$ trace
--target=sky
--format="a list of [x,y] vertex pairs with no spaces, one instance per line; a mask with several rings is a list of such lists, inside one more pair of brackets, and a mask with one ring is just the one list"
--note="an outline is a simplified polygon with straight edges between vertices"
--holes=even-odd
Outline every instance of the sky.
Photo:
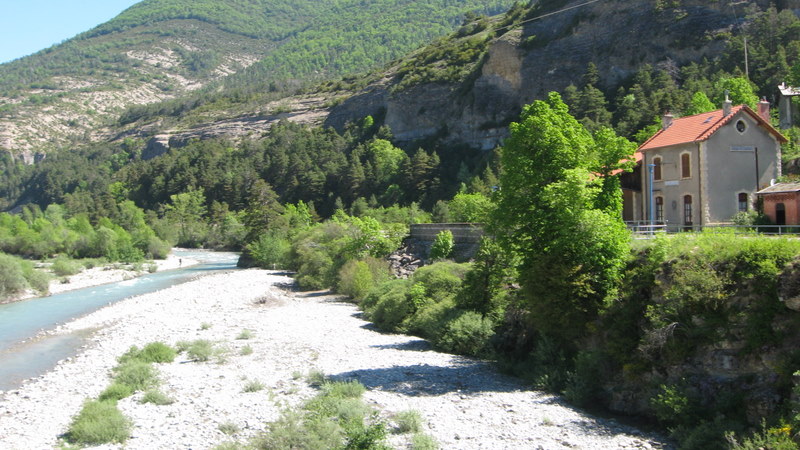
[[0,0],[0,63],[26,56],[75,36],[111,19],[140,0]]

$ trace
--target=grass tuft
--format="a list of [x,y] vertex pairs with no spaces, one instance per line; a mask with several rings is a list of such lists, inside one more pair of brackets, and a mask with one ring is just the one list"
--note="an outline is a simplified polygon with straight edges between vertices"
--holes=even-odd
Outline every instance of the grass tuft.
[[156,389],[151,389],[146,391],[140,401],[140,403],[144,404],[149,403],[161,406],[173,404],[174,400],[162,392]]
[[123,443],[130,437],[131,423],[121,412],[117,407],[115,402],[109,401],[87,401],[70,425],[66,434],[66,440],[70,443],[90,446],[111,443]]
[[239,340],[247,340],[251,339],[255,336],[254,335],[252,331],[248,329],[243,329],[237,337],[236,339]]
[[438,450],[439,447],[437,441],[432,437],[426,434],[421,433],[417,433],[413,435],[411,442],[411,448],[415,450]]
[[257,380],[251,380],[247,382],[243,388],[243,392],[248,393],[256,392],[262,390],[266,387],[261,381]]
[[117,366],[114,370],[114,382],[126,385],[134,391],[143,391],[158,385],[157,371],[148,363],[136,360],[131,360]]
[[141,351],[137,346],[133,346],[124,354],[118,358],[119,363],[123,363],[131,360],[135,360],[148,363],[167,363],[172,362],[177,354],[177,350],[161,342],[154,342],[147,344]]
[[253,350],[251,346],[250,345],[246,345],[240,349],[240,355],[245,356],[249,355],[253,353]]
[[230,422],[225,422],[218,425],[218,428],[222,433],[230,436],[239,433],[241,430],[239,426],[234,423]]
[[395,419],[397,425],[396,430],[399,433],[419,433],[422,429],[423,421],[419,412],[415,410],[400,411],[396,416]]
[[115,402],[131,395],[134,393],[134,389],[132,389],[129,385],[119,382],[115,382],[110,385],[100,394],[98,399],[101,401],[110,401]]
[[326,381],[326,376],[322,371],[314,369],[309,372],[306,379],[309,385],[313,387],[319,387],[323,385]]

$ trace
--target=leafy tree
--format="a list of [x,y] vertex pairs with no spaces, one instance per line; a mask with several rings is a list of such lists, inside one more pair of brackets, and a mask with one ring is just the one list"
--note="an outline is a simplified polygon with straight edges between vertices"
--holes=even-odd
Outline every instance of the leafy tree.
[[690,102],[689,108],[685,111],[685,115],[694,115],[712,111],[718,109],[718,108],[708,97],[704,92],[699,91],[694,93]]
[[454,249],[454,240],[452,232],[449,230],[443,230],[436,235],[430,251],[430,258],[435,260],[438,259],[444,259],[450,257]]
[[751,82],[742,77],[726,77],[720,79],[715,85],[715,94],[716,103],[721,105],[724,99],[726,90],[729,94],[729,98],[734,105],[745,104],[756,110],[759,99]]
[[621,141],[609,131],[602,132],[596,141],[589,132],[568,113],[568,109],[557,93],[551,93],[546,101],[537,101],[523,109],[520,122],[511,124],[511,134],[503,149],[502,158],[501,191],[492,226],[502,247],[520,256],[520,280],[534,326],[544,333],[567,340],[582,335],[588,322],[595,318],[617,286],[627,247],[628,233],[621,219],[620,202],[615,200],[610,190],[611,183],[606,183],[607,174],[622,167],[618,156],[632,158],[632,146],[628,144],[618,151],[611,149]]
[[491,200],[483,194],[470,194],[459,192],[447,205],[449,218],[456,222],[486,223],[494,207],[494,205]]
[[204,191],[202,189],[196,190],[191,190],[178,194],[170,195],[171,202],[165,208],[165,213],[167,220],[179,226],[178,244],[196,248],[202,241],[205,231],[204,217],[206,212]]

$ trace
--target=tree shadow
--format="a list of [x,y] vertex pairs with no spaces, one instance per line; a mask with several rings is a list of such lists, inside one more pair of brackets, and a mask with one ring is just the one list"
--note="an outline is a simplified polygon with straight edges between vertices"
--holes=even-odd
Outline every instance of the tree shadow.
[[358,381],[369,389],[375,389],[402,394],[413,397],[422,396],[438,396],[455,392],[465,395],[476,394],[484,392],[514,392],[524,390],[523,386],[516,380],[496,373],[489,363],[464,359],[447,362],[448,366],[437,366],[425,364],[354,370],[330,376],[335,379],[346,379]]
[[[408,351],[414,351],[421,352],[432,351],[433,347],[428,341],[421,339],[418,339],[394,344],[373,345],[369,346],[373,348],[384,349],[390,349]],[[362,328],[366,328],[363,325]]]

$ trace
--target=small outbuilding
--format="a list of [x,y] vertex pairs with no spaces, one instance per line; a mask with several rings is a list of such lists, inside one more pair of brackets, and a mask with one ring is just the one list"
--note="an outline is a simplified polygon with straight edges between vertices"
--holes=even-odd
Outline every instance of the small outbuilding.
[[756,192],[762,204],[763,213],[776,225],[800,225],[800,182],[792,183],[778,183]]

